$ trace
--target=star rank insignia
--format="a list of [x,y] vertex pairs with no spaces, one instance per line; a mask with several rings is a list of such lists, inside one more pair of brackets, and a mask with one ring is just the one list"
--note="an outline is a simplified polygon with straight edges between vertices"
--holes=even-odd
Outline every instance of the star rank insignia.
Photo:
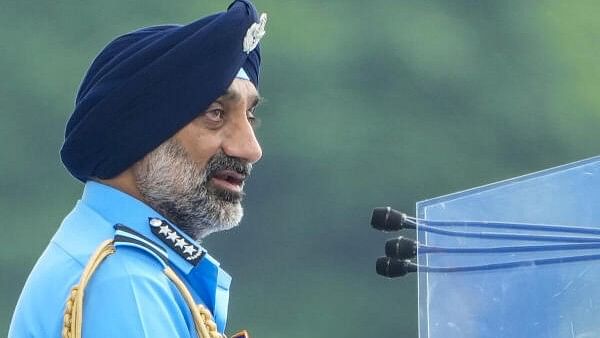
[[157,236],[158,238],[172,249],[180,256],[195,266],[196,266],[206,253],[202,248],[198,246],[193,242],[186,240],[180,231],[166,221],[156,218],[149,218],[149,225],[153,234]]

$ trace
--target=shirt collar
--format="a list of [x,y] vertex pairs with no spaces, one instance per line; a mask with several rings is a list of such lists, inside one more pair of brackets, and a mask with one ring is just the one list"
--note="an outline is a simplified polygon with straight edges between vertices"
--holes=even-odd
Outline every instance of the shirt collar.
[[[208,254],[205,254],[202,260],[195,266],[184,259],[176,252],[163,243],[151,230],[149,223],[149,218],[155,218],[166,219],[162,215],[141,201],[119,190],[104,184],[93,181],[88,181],[85,185],[81,202],[94,210],[112,224],[122,224],[136,231],[150,239],[156,244],[166,249],[169,261],[185,274],[200,275],[205,277],[212,276],[212,278],[221,288],[228,289],[232,278],[225,271],[221,269],[218,261]],[[169,220],[169,224],[173,226],[188,242],[193,243],[205,251],[202,247]]]

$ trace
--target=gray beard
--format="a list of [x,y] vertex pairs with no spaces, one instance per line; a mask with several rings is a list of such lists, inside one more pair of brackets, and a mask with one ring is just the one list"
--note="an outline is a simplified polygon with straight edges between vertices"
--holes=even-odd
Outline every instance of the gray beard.
[[234,170],[249,176],[251,169],[251,165],[236,158],[230,157],[220,152],[211,157],[203,169],[189,157],[185,149],[173,138],[166,141],[147,155],[133,167],[138,189],[147,203],[197,241],[216,231],[228,230],[238,225],[243,215],[243,210],[241,203],[244,194],[223,189],[213,186],[210,182],[212,175],[221,170]]

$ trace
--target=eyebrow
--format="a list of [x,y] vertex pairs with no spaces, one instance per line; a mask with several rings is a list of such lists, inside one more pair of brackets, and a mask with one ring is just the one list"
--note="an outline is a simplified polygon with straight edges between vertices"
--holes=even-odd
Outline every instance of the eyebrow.
[[[228,89],[225,93],[225,94],[219,97],[216,101],[217,102],[227,101],[238,102],[241,100],[241,95],[239,91],[231,90],[233,89]],[[252,94],[248,96],[248,101],[251,102],[250,107],[250,109],[255,109],[262,101],[263,103],[263,99],[260,95],[256,94]]]

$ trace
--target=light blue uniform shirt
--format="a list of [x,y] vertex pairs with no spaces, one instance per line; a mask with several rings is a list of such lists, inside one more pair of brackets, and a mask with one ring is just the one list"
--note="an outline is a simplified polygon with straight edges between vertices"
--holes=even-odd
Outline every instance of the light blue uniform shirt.
[[[162,216],[145,204],[129,195],[108,186],[90,181],[85,186],[82,198],[63,222],[29,275],[15,310],[9,332],[9,338],[26,337],[61,337],[65,304],[73,285],[78,283],[84,267],[92,254],[103,241],[115,237],[115,224],[123,224],[167,257],[168,263],[179,275],[186,284],[197,302],[203,304],[213,313],[219,331],[224,332],[231,278],[210,255],[205,254],[195,263],[189,260],[190,253],[198,253],[202,248],[173,224],[168,224],[172,232],[164,231],[175,237],[180,245],[176,248],[159,232],[159,228],[150,225],[149,219],[154,218],[164,220]],[[85,291],[83,317],[83,337],[197,337],[190,311],[181,294],[163,272],[163,262],[149,251],[136,245],[118,245],[116,251],[103,262],[93,276]]]

